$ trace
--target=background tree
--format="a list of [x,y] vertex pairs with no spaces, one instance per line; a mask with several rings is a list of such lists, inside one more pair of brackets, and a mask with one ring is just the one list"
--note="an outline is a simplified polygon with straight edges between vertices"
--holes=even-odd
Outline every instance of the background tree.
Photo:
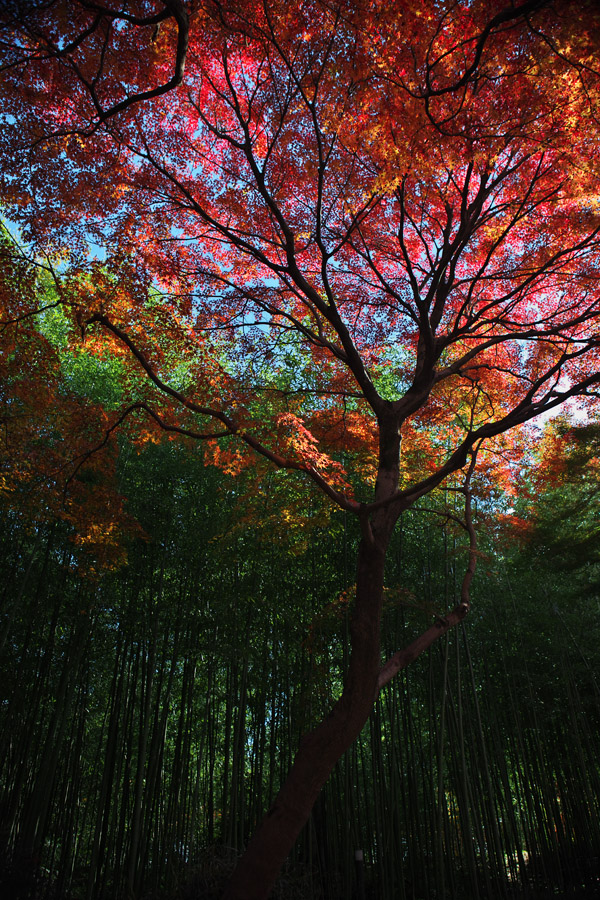
[[[476,555],[469,498],[476,463],[492,440],[598,383],[598,234],[596,214],[597,80],[590,33],[574,34],[573,4],[445,4],[429,12],[410,2],[386,6],[314,3],[133,4],[124,11],[55,2],[5,19],[3,183],[10,214],[37,250],[70,249],[78,276],[66,275],[63,295],[83,334],[103,331],[97,347],[129,351],[129,365],[140,366],[161,398],[125,402],[109,428],[140,409],[168,429],[213,442],[215,458],[233,472],[247,465],[250,450],[284,469],[301,473],[360,523],[361,533],[344,689],[326,718],[303,737],[289,775],[238,868],[227,897],[265,897],[336,761],[363,728],[380,687],[466,615]],[[386,551],[398,518],[418,500],[464,468],[465,525],[470,536],[469,559],[459,603],[408,647],[381,664],[380,629]],[[357,495],[342,462],[348,446],[370,464],[370,489]],[[288,354],[299,361],[286,378],[270,374]],[[401,466],[401,440],[409,460],[420,444],[422,468]],[[102,264],[86,259],[91,240],[105,247]],[[430,439],[421,438],[424,422],[436,423]],[[391,378],[379,374],[391,362]]]

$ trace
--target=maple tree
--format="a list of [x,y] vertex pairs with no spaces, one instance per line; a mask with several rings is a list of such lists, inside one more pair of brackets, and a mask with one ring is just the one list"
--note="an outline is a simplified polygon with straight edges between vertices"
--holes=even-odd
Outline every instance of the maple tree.
[[4,433],[0,451],[0,492],[25,526],[62,519],[71,526],[75,565],[80,564],[92,575],[123,564],[125,557],[122,534],[140,529],[126,511],[115,485],[117,448],[110,407],[110,386],[95,397],[92,382],[102,361],[81,347],[74,354],[68,346],[66,325],[57,297],[39,263],[32,266],[9,232],[0,233],[0,293],[2,313],[0,324],[0,417]]
[[[173,433],[208,441],[212,461],[232,473],[250,465],[254,454],[303,476],[361,523],[350,653],[342,694],[325,720],[303,738],[288,778],[245,853],[228,890],[228,898],[265,898],[334,763],[362,729],[380,687],[467,614],[477,552],[469,500],[479,461],[502,453],[502,435],[598,385],[600,230],[596,165],[598,83],[593,4],[522,2],[331,2],[132,0],[117,9],[102,2],[56,0],[5,14],[2,31],[4,120],[0,147],[4,206],[34,256],[44,253],[76,338],[94,352],[120,355],[124,367],[147,378],[147,388],[125,393],[106,433],[133,414]],[[469,557],[458,604],[411,644],[381,664],[379,640],[386,548],[401,512],[444,483],[463,495]],[[36,309],[36,303],[5,322],[19,328]]]

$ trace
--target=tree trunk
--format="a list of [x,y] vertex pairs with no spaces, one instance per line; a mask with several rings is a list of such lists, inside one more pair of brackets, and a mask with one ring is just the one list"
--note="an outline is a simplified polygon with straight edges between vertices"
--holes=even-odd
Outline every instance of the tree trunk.
[[290,772],[278,795],[249,844],[224,894],[224,900],[266,900],[283,864],[308,818],[316,800],[337,761],[358,736],[369,716],[376,696],[380,659],[380,629],[385,549],[364,538],[359,546],[356,599],[351,625],[351,652],[347,677],[342,694],[325,720],[303,737]]

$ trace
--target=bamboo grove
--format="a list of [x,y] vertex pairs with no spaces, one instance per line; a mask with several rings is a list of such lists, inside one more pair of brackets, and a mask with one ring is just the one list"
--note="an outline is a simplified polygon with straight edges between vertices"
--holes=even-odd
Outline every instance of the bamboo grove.
[[[287,770],[300,731],[319,715],[340,688],[331,672],[342,667],[353,574],[347,563],[357,536],[348,516],[327,514],[314,503],[299,507],[297,491],[279,475],[276,509],[263,493],[263,528],[239,527],[240,519],[258,499],[244,495],[244,484],[206,465],[196,449],[163,441],[141,452],[123,441],[119,463],[120,487],[144,532],[129,538],[127,564],[97,578],[76,557],[72,527],[60,521],[27,521],[5,506],[1,537],[4,560],[0,778],[4,896],[106,900],[118,897],[218,897],[240,851]],[[356,888],[355,849],[363,849],[366,895],[383,899],[544,897],[577,887],[585,898],[598,887],[600,768],[596,751],[600,709],[594,629],[598,622],[597,566],[582,560],[577,578],[555,572],[543,545],[519,551],[490,518],[476,616],[383,690],[362,736],[338,764],[275,888],[278,898],[347,898]],[[457,591],[460,534],[442,517],[416,511],[407,516],[391,552],[383,633],[389,648],[419,629]],[[269,530],[293,505],[297,523],[273,545]],[[315,551],[327,535],[336,537],[327,556]]]

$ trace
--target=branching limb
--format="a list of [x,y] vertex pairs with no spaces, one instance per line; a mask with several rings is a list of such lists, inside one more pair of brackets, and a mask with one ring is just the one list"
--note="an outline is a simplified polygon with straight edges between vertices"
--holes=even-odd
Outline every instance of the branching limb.
[[162,392],[190,411],[220,422],[226,430],[213,434],[205,434],[188,429],[181,429],[177,426],[164,426],[159,416],[146,409],[165,430],[175,431],[199,439],[210,439],[215,437],[236,436],[260,455],[267,459],[279,468],[305,473],[318,485],[325,494],[343,509],[359,514],[360,505],[332,486],[327,480],[313,465],[285,457],[273,451],[247,431],[241,428],[234,418],[218,409],[199,405],[179,391],[162,380],[146,356],[125,331],[117,326],[104,314],[96,313],[87,320],[86,324],[99,323],[118,338],[129,350],[142,367],[151,382]]
[[145,402],[137,402],[128,406],[106,430],[102,439],[92,447],[76,458],[74,469],[66,480],[64,488],[64,493],[77,474],[86,463],[106,446],[111,436],[125,421],[134,411],[144,411],[165,431],[178,434],[200,440],[215,439],[229,435],[229,431],[225,430],[210,433],[200,432],[173,424],[168,422]]
[[[162,0],[163,9],[155,14],[145,17],[127,13],[122,9],[113,9],[101,3],[93,3],[82,0],[79,5],[96,13],[92,23],[63,47],[59,47],[46,35],[39,35],[34,26],[31,30],[35,38],[42,41],[43,45],[53,59],[66,60],[78,78],[93,104],[96,112],[95,127],[136,104],[162,95],[182,84],[189,42],[189,16],[183,0]],[[127,22],[138,27],[146,27],[159,24],[168,19],[174,19],[177,29],[177,43],[172,77],[161,85],[132,93],[123,99],[107,107],[103,107],[96,90],[96,83],[102,71],[103,65],[102,53],[96,77],[92,80],[85,76],[82,69],[71,55],[83,44],[85,40],[101,27],[103,20]]]

